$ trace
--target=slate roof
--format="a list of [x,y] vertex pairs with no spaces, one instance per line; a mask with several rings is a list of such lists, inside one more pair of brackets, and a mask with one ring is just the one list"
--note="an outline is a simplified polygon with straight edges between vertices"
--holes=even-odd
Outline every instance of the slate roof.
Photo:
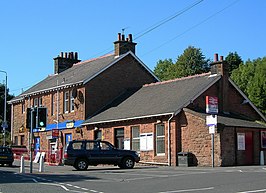
[[[244,119],[236,116],[228,115],[221,115],[221,114],[217,116],[217,120],[218,124],[221,124],[227,126],[235,127],[252,128],[265,129],[266,127],[266,125],[261,124],[261,123],[249,120]],[[207,114],[206,113],[198,112],[192,110],[187,108],[184,108],[185,113],[186,112],[189,112],[193,114],[202,118],[202,119],[206,119]]]
[[185,107],[207,89],[222,77],[219,75],[210,75],[210,72],[205,74],[197,75],[168,81],[149,84],[142,87],[138,90],[131,94],[126,93],[127,97],[121,96],[120,101],[118,99],[109,105],[99,113],[87,119],[83,124],[84,125],[93,124],[116,121],[128,120],[132,119],[149,117],[172,114],[176,114],[184,107]]
[[[74,86],[75,85],[83,84],[87,82],[118,61],[129,54],[130,54],[143,65],[143,67],[147,69],[151,74],[154,78],[158,80],[156,76],[130,51],[120,56],[115,58],[114,54],[111,54],[107,55],[97,58],[80,62],[75,64],[70,68],[58,74],[49,75],[49,76],[21,94],[10,101],[9,102],[11,103],[18,100],[23,99],[23,97],[28,95],[45,92],[57,88]],[[58,81],[58,85],[57,87],[57,83]]]

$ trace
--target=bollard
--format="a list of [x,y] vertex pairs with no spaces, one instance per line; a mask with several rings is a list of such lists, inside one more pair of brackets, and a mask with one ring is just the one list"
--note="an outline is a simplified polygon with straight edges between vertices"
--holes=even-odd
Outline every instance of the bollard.
[[25,169],[24,160],[24,156],[21,156],[21,160],[20,169],[20,173],[25,173]]
[[260,154],[260,165],[264,165],[264,151],[261,151]]
[[44,172],[44,156],[41,155],[39,165],[39,172]]

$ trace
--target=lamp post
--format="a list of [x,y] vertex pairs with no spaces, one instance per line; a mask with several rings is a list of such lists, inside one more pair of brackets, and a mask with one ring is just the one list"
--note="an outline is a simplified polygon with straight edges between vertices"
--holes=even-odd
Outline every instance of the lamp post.
[[4,106],[4,120],[2,124],[3,132],[4,140],[3,145],[5,146],[6,139],[5,136],[5,131],[8,126],[7,127],[6,116],[6,110],[7,96],[7,72],[5,71],[0,70],[0,72],[5,73],[6,77],[4,78],[6,79],[5,82],[5,91]]

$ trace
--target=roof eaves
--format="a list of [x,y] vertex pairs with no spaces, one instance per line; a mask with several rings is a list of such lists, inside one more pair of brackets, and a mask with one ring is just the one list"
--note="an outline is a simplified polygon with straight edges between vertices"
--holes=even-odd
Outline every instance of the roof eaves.
[[87,125],[93,125],[97,124],[108,123],[122,121],[128,121],[138,119],[148,118],[152,117],[156,117],[170,115],[174,114],[174,112],[167,112],[169,113],[165,113],[150,115],[140,116],[138,117],[124,118],[111,120],[99,121],[89,123],[85,123],[81,124],[84,126]]
[[244,98],[253,108],[262,118],[266,123],[266,118],[258,109],[248,98],[233,81],[233,79],[232,81],[230,77],[229,80],[229,81],[237,90]]

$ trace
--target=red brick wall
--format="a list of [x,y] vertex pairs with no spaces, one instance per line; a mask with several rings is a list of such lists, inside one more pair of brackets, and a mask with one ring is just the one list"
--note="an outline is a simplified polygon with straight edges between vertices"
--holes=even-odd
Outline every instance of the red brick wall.
[[111,102],[115,98],[122,94],[127,88],[141,87],[143,84],[155,82],[154,76],[152,76],[130,55],[121,60],[117,63],[89,82],[86,86],[86,115],[88,116],[92,114],[100,109],[105,105]]
[[[205,120],[190,113],[186,112],[182,117],[182,118],[187,120],[182,120],[183,123],[181,127],[181,138],[182,142],[181,151],[184,152],[191,152],[194,156],[194,164],[196,164],[202,166],[211,166],[212,164],[211,154],[212,150],[211,134],[209,134],[209,132],[208,128],[205,124]],[[221,155],[220,148],[220,137],[219,133],[215,133],[214,138],[215,143],[214,156],[215,165],[217,166],[221,165],[221,161],[220,156]]]

